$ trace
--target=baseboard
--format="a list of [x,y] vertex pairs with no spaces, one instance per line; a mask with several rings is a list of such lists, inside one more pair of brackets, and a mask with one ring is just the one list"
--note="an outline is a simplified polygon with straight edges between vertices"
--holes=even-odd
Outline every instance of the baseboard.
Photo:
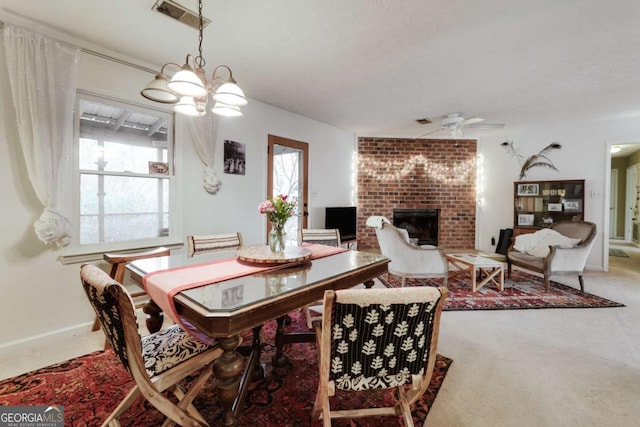
[[42,348],[47,345],[54,344],[64,339],[79,335],[86,334],[91,328],[94,322],[89,322],[62,329],[14,341],[0,345],[0,351],[5,352],[19,349],[22,350],[32,348]]

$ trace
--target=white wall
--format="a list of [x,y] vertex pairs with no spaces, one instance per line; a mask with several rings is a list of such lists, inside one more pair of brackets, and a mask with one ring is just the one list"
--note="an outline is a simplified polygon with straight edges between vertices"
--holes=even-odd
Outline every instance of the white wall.
[[[216,162],[218,174],[223,184],[217,195],[209,195],[202,187],[203,166],[194,149],[183,122],[176,122],[176,168],[180,183],[178,193],[182,234],[241,230],[247,243],[264,241],[267,221],[258,214],[257,207],[266,195],[267,134],[272,134],[310,143],[310,189],[318,195],[310,199],[311,225],[322,225],[316,213],[328,204],[351,204],[350,170],[355,138],[354,134],[270,106],[251,99],[244,111],[245,117],[221,120],[216,149],[218,155]],[[12,345],[21,340],[34,340],[35,347],[39,336],[74,329],[88,329],[93,320],[93,315],[80,285],[78,264],[60,265],[55,248],[44,246],[34,235],[32,224],[43,210],[30,185],[18,140],[9,86],[3,69],[0,74],[0,198],[3,207],[0,216],[0,346]],[[78,87],[97,94],[145,105],[139,91],[153,76],[145,72],[90,55],[82,54]],[[222,174],[223,139],[229,139],[246,144],[247,171],[244,176]],[[4,64],[4,52],[0,42],[0,64]],[[148,102],[147,105],[157,108],[158,104]]]

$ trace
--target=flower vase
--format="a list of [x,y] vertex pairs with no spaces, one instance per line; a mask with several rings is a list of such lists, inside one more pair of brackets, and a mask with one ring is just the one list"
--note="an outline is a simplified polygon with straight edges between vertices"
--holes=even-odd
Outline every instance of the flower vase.
[[280,253],[284,252],[285,248],[286,234],[283,229],[283,227],[276,227],[274,226],[269,234],[269,245],[271,252],[276,253]]

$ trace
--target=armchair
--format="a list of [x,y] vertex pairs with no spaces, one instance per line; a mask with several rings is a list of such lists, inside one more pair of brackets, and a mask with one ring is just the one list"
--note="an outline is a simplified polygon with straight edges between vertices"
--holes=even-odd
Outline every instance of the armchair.
[[596,225],[590,222],[582,221],[559,221],[551,225],[548,229],[544,229],[532,234],[519,235],[513,241],[507,252],[508,276],[511,277],[512,265],[528,270],[543,274],[546,291],[550,291],[550,276],[560,274],[573,274],[578,275],[580,288],[584,293],[583,272],[587,259],[596,235]]
[[388,219],[382,216],[372,216],[367,219],[367,226],[375,228],[377,238],[382,254],[391,259],[388,268],[389,273],[399,276],[403,287],[405,286],[406,278],[444,278],[443,286],[447,286],[448,270],[448,263],[441,249],[430,245],[418,246],[410,243],[408,232],[392,225]]

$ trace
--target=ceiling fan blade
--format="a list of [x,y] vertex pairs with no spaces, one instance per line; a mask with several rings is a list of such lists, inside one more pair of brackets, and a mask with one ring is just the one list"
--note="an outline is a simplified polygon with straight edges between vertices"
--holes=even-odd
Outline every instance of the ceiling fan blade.
[[461,124],[462,126],[466,126],[472,124],[478,123],[483,121],[486,120],[478,117],[473,117],[475,118],[471,118],[464,120]]
[[483,129],[481,128],[488,129],[501,129],[505,127],[505,124],[488,124],[490,123],[484,124],[471,124],[464,127],[470,128],[474,128]]
[[433,134],[434,134],[446,129],[447,128],[441,127],[440,128],[433,130],[429,132],[423,134],[417,137],[419,138]]

